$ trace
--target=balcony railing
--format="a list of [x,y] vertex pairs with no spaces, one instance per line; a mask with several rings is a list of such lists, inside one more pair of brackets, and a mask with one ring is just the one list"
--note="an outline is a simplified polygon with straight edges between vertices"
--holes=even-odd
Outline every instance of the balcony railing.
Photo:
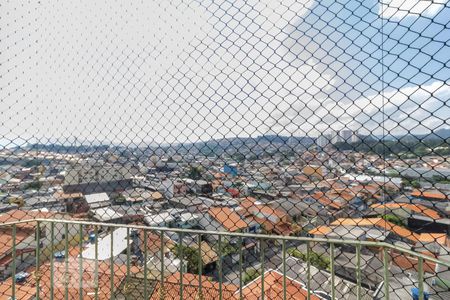
[[[414,294],[420,299],[448,299],[448,277],[450,262],[383,242],[240,233],[202,231],[190,229],[150,227],[145,226],[87,222],[74,220],[34,219],[1,224],[0,229],[9,232],[12,239],[4,242],[11,244],[10,262],[2,262],[3,281],[0,290],[0,299],[309,299],[408,299]],[[343,263],[340,254],[341,247],[354,248],[354,258]],[[363,254],[371,251],[379,263],[369,268]],[[396,264],[402,259],[412,263],[409,268],[396,269]],[[23,231],[34,227],[34,235],[29,240]],[[396,270],[408,270],[400,277]],[[216,246],[207,248],[206,240]],[[327,251],[317,252],[318,245]]]

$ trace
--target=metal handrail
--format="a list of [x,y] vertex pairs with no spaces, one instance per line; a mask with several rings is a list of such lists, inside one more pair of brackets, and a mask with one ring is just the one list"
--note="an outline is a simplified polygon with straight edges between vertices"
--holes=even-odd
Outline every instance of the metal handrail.
[[[130,292],[130,261],[131,255],[130,246],[130,235],[132,229],[141,229],[144,233],[144,245],[147,245],[147,232],[152,231],[159,232],[159,238],[161,243],[160,254],[160,263],[161,271],[159,280],[161,297],[164,297],[165,289],[164,232],[179,233],[180,237],[186,234],[193,234],[197,235],[198,266],[198,296],[202,298],[202,276],[203,262],[201,258],[202,236],[217,236],[219,252],[223,249],[223,237],[237,237],[241,246],[239,252],[239,298],[244,299],[242,293],[243,288],[242,283],[243,264],[242,249],[242,242],[244,238],[256,239],[260,241],[260,265],[261,295],[264,299],[265,293],[264,289],[265,263],[266,258],[264,249],[267,240],[276,240],[281,241],[282,248],[283,290],[283,299],[287,298],[286,287],[286,241],[305,242],[307,247],[306,260],[307,267],[306,292],[306,299],[310,299],[316,291],[311,290],[311,243],[324,243],[329,244],[330,258],[328,267],[331,275],[331,299],[337,299],[335,281],[336,272],[334,250],[336,245],[351,245],[355,247],[357,256],[356,271],[357,299],[362,299],[361,282],[361,246],[380,248],[382,254],[384,293],[384,299],[389,299],[390,286],[389,259],[389,249],[399,251],[417,258],[419,299],[424,299],[424,261],[430,262],[450,268],[450,262],[446,261],[391,244],[384,242],[338,239],[297,236],[287,236],[247,233],[239,233],[190,229],[122,224],[114,224],[99,222],[90,222],[81,220],[51,219],[38,218],[34,219],[19,220],[0,224],[0,228],[8,226],[12,227],[13,238],[14,242],[18,224],[31,223],[36,223],[36,240],[39,246],[41,225],[51,223],[51,249],[50,262],[51,270],[50,279],[51,283],[50,288],[51,299],[53,299],[53,280],[54,228],[57,223],[64,225],[65,237],[65,277],[68,273],[68,259],[69,255],[68,226],[72,225],[79,226],[78,231],[79,239],[77,243],[81,253],[83,246],[83,226],[95,227],[96,237],[100,227],[112,228],[127,228],[127,259],[126,264],[127,270],[124,288],[124,293]],[[36,298],[40,298],[40,277],[41,251],[38,245],[36,251],[35,264]],[[219,287],[219,300],[223,298],[223,268],[222,254],[219,253]],[[95,249],[95,272],[94,276],[96,284],[95,292],[95,298],[98,299],[98,247],[96,238]],[[183,247],[180,247],[181,268],[180,273],[180,300],[183,296]],[[83,288],[82,276],[83,272],[82,263],[82,253],[78,258],[80,263],[79,268],[80,278],[79,287],[80,299],[82,298]],[[110,266],[110,273],[114,273],[113,231],[111,231]],[[147,277],[148,273],[147,263],[144,263],[144,295],[148,297]],[[64,280],[64,289],[65,299],[69,299],[67,276]],[[114,298],[113,291],[115,287],[112,275],[110,281],[111,297]],[[12,283],[12,295],[15,296],[15,279]],[[13,242],[13,257],[16,257],[16,246]],[[147,250],[145,246],[144,257],[147,258]],[[12,270],[14,275],[16,270],[14,265]],[[381,286],[376,291],[381,291]],[[182,238],[179,244],[183,244]]]
[[344,239],[333,239],[317,237],[293,236],[271,235],[266,234],[244,233],[240,233],[220,231],[213,231],[193,229],[147,226],[139,225],[119,224],[76,220],[54,219],[37,218],[35,219],[19,220],[0,224],[0,227],[17,225],[18,224],[36,222],[45,222],[78,225],[100,226],[118,228],[140,229],[148,231],[148,230],[168,232],[197,234],[200,235],[211,235],[241,238],[249,238],[269,240],[294,241],[303,242],[312,242],[334,244],[343,244],[355,246],[379,247],[401,251],[401,252],[435,263],[445,266],[450,268],[450,261],[446,261],[430,256],[396,245],[385,242]]

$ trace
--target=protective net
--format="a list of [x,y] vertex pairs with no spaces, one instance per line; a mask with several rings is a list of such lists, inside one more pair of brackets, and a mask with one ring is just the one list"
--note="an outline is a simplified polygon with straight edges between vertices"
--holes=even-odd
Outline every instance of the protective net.
[[369,0],[129,1],[18,1],[0,0],[0,299],[425,299],[450,299],[450,123],[450,4],[445,0]]

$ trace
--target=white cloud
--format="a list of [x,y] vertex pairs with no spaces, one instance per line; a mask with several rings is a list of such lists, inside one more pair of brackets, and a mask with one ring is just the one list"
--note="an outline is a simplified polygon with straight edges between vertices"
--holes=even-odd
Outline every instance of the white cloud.
[[444,7],[447,0],[382,0],[379,9],[379,14],[384,18],[395,20],[400,20],[408,16],[417,16],[432,17],[435,15]]
[[[257,135],[269,132],[289,135],[314,134],[327,128],[361,124],[369,130],[380,130],[382,102],[377,93],[379,86],[376,68],[355,58],[362,50],[332,26],[319,30],[313,26],[318,23],[306,16],[316,2],[311,0],[270,0],[186,2],[182,0],[151,2],[119,1],[121,6],[111,5],[109,1],[85,1],[37,5],[33,14],[18,10],[13,2],[7,5],[9,19],[0,19],[0,27],[13,24],[15,19],[20,20],[11,31],[29,23],[20,37],[12,35],[1,42],[12,48],[2,54],[10,59],[2,68],[10,71],[2,77],[0,93],[3,121],[0,131],[0,138],[54,138],[71,140],[75,137],[97,142],[152,143],[205,140],[211,138]],[[387,93],[386,110],[391,111],[400,105],[406,112],[398,112],[400,117],[410,114],[418,120],[428,114],[423,110],[441,107],[440,111],[421,123],[437,126],[436,116],[443,112],[449,115],[448,106],[442,107],[441,96],[448,87],[441,82],[429,86],[413,87]],[[376,60],[379,48],[375,43],[372,52],[365,51],[369,59]],[[393,124],[414,126],[413,121],[404,120]],[[23,35],[24,43],[15,44]],[[354,56],[343,53],[342,49]]]

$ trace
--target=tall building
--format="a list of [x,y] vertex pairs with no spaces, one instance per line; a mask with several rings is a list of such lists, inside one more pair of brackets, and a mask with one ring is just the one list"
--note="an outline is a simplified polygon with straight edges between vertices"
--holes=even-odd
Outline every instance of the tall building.
[[339,132],[333,131],[331,134],[331,140],[332,144],[334,144],[339,143],[344,141],[342,137],[340,136]]
[[316,141],[318,147],[323,148],[327,147],[330,143],[330,135],[325,134],[321,133],[318,137]]
[[344,129],[339,132],[339,136],[341,137],[343,142],[351,143],[349,142],[351,142],[352,134],[353,136],[353,131],[349,129]]
[[356,143],[360,141],[360,139],[359,135],[357,131],[354,131],[351,137],[351,143]]

